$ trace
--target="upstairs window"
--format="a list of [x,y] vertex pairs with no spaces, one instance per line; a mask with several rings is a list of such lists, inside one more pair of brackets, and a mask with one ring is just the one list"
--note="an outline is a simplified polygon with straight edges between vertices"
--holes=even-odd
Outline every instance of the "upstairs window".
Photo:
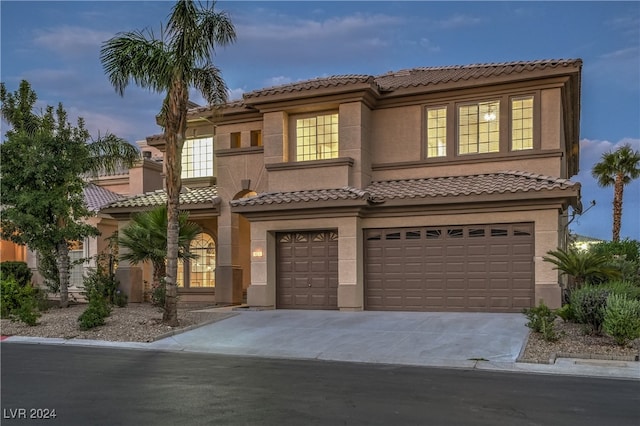
[[186,140],[183,147],[182,156],[182,179],[205,177],[213,176],[213,137],[207,137],[205,138],[198,138]]
[[515,151],[533,149],[533,96],[518,98],[513,98],[511,101],[511,119],[512,123],[511,130],[511,150]]
[[437,108],[431,108],[427,109],[427,157],[430,158],[446,156],[446,152],[447,136],[446,132],[447,128],[447,107],[439,107]]
[[458,154],[462,155],[468,154],[500,152],[500,101],[491,101],[467,105],[459,106],[458,113]]
[[453,100],[435,105],[426,105],[425,110],[424,151],[423,156],[427,159],[445,159],[449,157],[467,157],[475,155],[483,155],[497,154],[506,155],[540,148],[539,134],[540,118],[539,92],[512,96],[505,94],[487,99],[469,100]]
[[296,151],[295,155],[296,161],[303,161],[327,159],[338,158],[338,114],[334,113],[295,119],[295,131]]

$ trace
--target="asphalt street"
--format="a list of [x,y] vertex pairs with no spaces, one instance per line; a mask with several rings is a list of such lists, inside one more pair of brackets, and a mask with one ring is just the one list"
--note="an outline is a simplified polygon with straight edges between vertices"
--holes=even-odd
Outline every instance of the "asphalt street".
[[[637,425],[640,418],[640,383],[633,380],[592,378],[493,372],[471,370],[350,363],[326,361],[286,360],[144,350],[96,348],[12,343],[1,345],[1,389],[2,425],[273,425],[619,425]],[[49,414],[55,409],[55,418],[31,418]]]

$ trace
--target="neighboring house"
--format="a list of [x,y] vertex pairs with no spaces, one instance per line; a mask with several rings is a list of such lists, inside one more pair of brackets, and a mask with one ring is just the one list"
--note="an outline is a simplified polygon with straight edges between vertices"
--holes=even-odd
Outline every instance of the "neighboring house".
[[[188,132],[183,154],[183,207],[205,230],[206,240],[194,247],[215,257],[193,262],[181,270],[180,300],[239,303],[245,290],[250,306],[269,308],[364,310],[518,312],[541,301],[554,308],[561,302],[558,272],[541,259],[547,251],[565,246],[568,207],[580,210],[580,185],[567,179],[578,173],[581,60],[574,59],[408,69],[377,76],[351,75],[321,78],[253,91],[221,108],[191,108],[188,117]],[[131,212],[162,204],[167,196],[161,191],[114,202],[100,212],[118,219],[123,227]],[[121,281],[138,279],[137,267],[121,263],[118,270]],[[148,145],[164,150],[163,137],[149,137]]]

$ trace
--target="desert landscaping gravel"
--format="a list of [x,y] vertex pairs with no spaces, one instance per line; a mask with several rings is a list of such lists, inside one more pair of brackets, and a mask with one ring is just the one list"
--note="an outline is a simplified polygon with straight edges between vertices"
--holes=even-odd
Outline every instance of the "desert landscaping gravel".
[[[0,321],[0,331],[3,336],[22,336],[73,339],[84,339],[126,342],[151,342],[168,335],[200,325],[222,320],[238,313],[232,311],[216,312],[196,312],[204,308],[179,309],[178,316],[180,324],[177,328],[162,324],[162,313],[160,309],[149,304],[130,304],[124,308],[113,307],[111,316],[107,318],[105,325],[89,330],[80,330],[77,319],[87,305],[75,305],[65,309],[53,308],[43,313],[39,320],[39,324],[32,327],[5,319]],[[537,333],[530,333],[525,350],[521,353],[520,362],[544,363],[553,362],[554,357],[565,356],[588,358],[623,360],[636,360],[640,352],[640,339],[625,347],[618,346],[609,336],[592,336],[585,334],[579,324],[567,323],[557,320],[556,328],[560,338],[555,342],[547,342]]]
[[123,342],[151,342],[169,333],[192,327],[198,324],[211,323],[237,314],[233,312],[196,312],[192,310],[182,309],[178,310],[179,327],[172,327],[162,324],[162,310],[149,304],[130,304],[125,308],[113,307],[111,314],[105,321],[105,325],[88,330],[81,330],[78,323],[78,317],[86,309],[86,305],[73,305],[66,309],[52,308],[42,313],[38,325],[31,327],[19,322],[13,322],[7,319],[2,319],[0,325],[1,334],[6,336],[10,335],[52,338],[100,340]]

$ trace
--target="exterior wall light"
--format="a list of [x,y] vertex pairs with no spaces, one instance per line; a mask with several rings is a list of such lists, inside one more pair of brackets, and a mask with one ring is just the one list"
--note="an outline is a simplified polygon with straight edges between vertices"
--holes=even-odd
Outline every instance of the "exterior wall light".
[[253,250],[252,255],[255,258],[262,258],[263,256],[263,252],[262,248],[257,248]]

